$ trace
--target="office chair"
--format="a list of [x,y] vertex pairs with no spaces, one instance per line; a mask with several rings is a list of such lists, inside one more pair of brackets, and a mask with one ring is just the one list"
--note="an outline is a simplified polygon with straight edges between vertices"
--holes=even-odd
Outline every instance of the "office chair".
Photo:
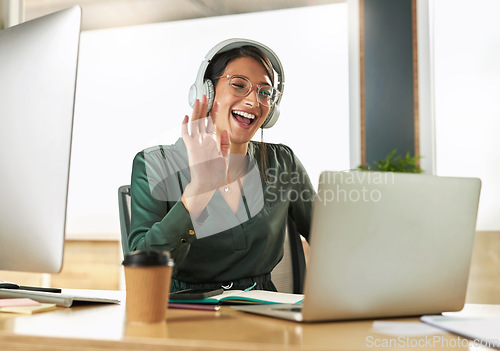
[[130,251],[128,244],[128,237],[131,230],[131,196],[130,185],[124,185],[119,187],[118,192],[119,215],[120,221],[121,237],[121,241],[123,256],[127,255]]
[[[306,266],[304,253],[301,238],[294,223],[289,216],[288,221],[283,258],[271,273],[272,280],[279,292],[296,293],[303,293],[304,278]],[[131,227],[131,196],[130,185],[119,186],[118,192],[119,212],[120,221],[122,250],[124,255],[130,252],[128,244],[128,238]]]

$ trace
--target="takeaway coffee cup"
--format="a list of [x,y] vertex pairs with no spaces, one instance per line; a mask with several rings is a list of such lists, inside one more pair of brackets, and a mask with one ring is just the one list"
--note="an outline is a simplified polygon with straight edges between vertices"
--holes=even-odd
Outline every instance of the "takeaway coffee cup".
[[169,252],[143,251],[134,251],[125,256],[123,263],[125,272],[126,290],[126,310],[127,322],[157,323],[165,321],[166,317],[173,265],[173,261],[170,257]]

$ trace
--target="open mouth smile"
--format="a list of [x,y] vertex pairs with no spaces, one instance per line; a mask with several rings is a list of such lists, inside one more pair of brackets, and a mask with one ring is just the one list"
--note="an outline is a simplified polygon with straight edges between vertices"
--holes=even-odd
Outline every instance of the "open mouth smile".
[[245,126],[249,126],[253,124],[257,119],[255,115],[250,113],[249,113],[242,111],[234,110],[231,112],[234,119],[241,125]]

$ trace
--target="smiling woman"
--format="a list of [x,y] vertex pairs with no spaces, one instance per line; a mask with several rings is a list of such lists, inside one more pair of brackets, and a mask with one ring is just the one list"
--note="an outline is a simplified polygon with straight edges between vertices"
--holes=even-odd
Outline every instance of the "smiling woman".
[[[82,32],[75,114],[74,140],[72,150],[67,232],[70,239],[98,239],[118,240],[120,231],[115,189],[130,182],[130,161],[138,151],[153,145],[172,144],[180,135],[180,125],[189,108],[186,94],[195,79],[200,63],[211,47],[229,36],[254,39],[263,43],[277,53],[286,71],[286,90],[276,86],[283,93],[279,106],[281,116],[273,127],[264,130],[264,140],[273,143],[283,143],[291,147],[306,168],[315,186],[323,169],[349,169],[349,128],[347,7],[345,3],[340,4],[199,19]],[[325,151],[319,158],[317,141]],[[254,140],[261,140],[261,131],[257,131]],[[115,145],[111,151],[109,145]]]
[[[258,130],[264,123],[270,111],[270,101],[259,97],[260,85],[253,84],[253,90],[247,89],[246,94],[240,94],[241,87],[245,79],[249,84],[249,88],[252,86],[251,81],[258,82],[272,87],[272,82],[269,74],[261,63],[251,56],[241,57],[245,53],[239,49],[233,54],[238,55],[228,63],[224,71],[228,77],[244,77],[238,78],[228,79],[224,76],[215,83],[215,96],[214,103],[218,104],[216,116],[216,127],[218,135],[224,130],[228,130],[232,154],[246,154],[248,143]],[[237,79],[239,84],[235,86],[233,81]],[[226,80],[230,80],[230,84],[226,84]]]
[[[169,250],[176,261],[172,284],[172,291],[190,288],[199,289],[227,287],[244,290],[249,287],[266,290],[276,290],[269,274],[283,257],[286,224],[290,216],[300,233],[307,239],[311,220],[312,202],[301,198],[278,197],[276,192],[314,194],[314,190],[303,166],[288,146],[250,141],[258,129],[273,125],[276,120],[284,75],[280,60],[269,48],[253,40],[231,39],[218,44],[201,65],[196,82],[191,89],[189,98],[194,108],[191,117],[185,116],[182,128],[182,137],[173,145],[164,145],[143,150],[134,159],[131,183],[131,231],[128,244],[132,250]],[[268,166],[281,176],[270,179],[266,177]],[[291,181],[290,176],[297,174],[301,182]],[[276,74],[278,83],[275,88]]]

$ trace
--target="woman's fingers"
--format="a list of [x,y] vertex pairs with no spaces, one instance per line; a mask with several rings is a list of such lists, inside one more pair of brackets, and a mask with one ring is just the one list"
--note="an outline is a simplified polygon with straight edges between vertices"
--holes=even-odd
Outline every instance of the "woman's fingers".
[[182,123],[182,136],[184,137],[189,135],[188,126],[189,118],[186,114],[185,116]]
[[216,128],[211,117],[208,117],[207,120],[206,133],[210,134],[214,134],[216,130]]
[[225,157],[229,154],[230,146],[230,142],[227,130],[223,130],[220,137],[220,149],[223,157]]
[[216,123],[218,110],[219,108],[219,104],[218,102],[214,102],[212,107],[210,115],[213,123],[215,125]]
[[204,95],[201,100],[199,99],[196,100],[193,106],[192,121],[193,122],[197,120],[202,118],[207,117],[208,109],[208,100],[206,96]]
[[193,122],[198,119],[199,119],[201,115],[200,112],[201,106],[200,108],[201,103],[199,99],[196,99],[194,104],[193,106],[193,110],[192,115],[191,122]]
[[208,99],[205,94],[201,100],[197,98],[193,107],[193,112],[191,120],[191,130],[192,134],[205,133],[206,129],[205,122],[206,124],[206,119],[208,111]]
[[224,156],[229,155],[229,139],[227,131],[223,132],[220,141],[215,134],[216,128],[215,124],[217,108],[216,104],[212,110],[211,116],[207,117],[208,109],[208,100],[205,95],[201,99],[197,99],[193,107],[192,116],[184,116],[182,127],[182,137],[186,146],[191,174],[191,182],[195,185],[194,189],[203,189],[204,192],[213,190],[219,187],[227,181],[227,171]]
[[206,95],[203,95],[200,105],[201,111],[201,118],[204,118],[208,116],[208,99]]

